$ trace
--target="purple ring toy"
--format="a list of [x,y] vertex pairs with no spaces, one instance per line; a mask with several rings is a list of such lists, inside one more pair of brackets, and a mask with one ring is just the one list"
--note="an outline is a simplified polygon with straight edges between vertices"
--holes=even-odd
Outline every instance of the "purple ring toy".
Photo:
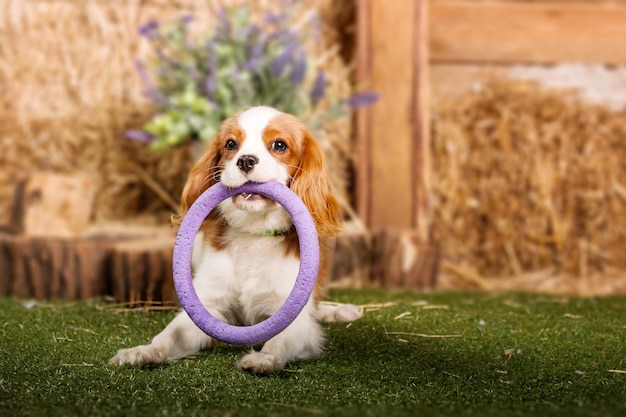
[[[297,316],[307,303],[312,292],[317,276],[319,264],[319,245],[316,228],[310,213],[302,201],[286,186],[274,180],[263,183],[247,183],[237,188],[229,188],[220,183],[215,184],[207,190],[192,204],[180,225],[173,251],[173,276],[176,291],[182,306],[195,324],[208,335],[218,340],[237,345],[254,345],[268,340],[284,330]],[[252,326],[235,326],[227,324],[212,316],[204,307],[198,297],[192,284],[191,265],[191,256],[194,239],[202,223],[208,215],[221,201],[240,193],[256,193],[272,199],[282,205],[292,218],[299,238],[300,254],[300,267],[294,286],[284,304],[269,318]]]

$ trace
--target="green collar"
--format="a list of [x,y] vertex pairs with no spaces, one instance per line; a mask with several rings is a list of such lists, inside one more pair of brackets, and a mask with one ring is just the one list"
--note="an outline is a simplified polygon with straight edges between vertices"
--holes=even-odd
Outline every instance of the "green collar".
[[282,229],[272,229],[261,232],[255,233],[256,236],[280,236],[288,232],[291,228],[290,228],[286,230]]
[[284,232],[284,231],[279,229],[277,230],[267,230],[263,232],[256,233],[257,236],[279,236],[283,234]]

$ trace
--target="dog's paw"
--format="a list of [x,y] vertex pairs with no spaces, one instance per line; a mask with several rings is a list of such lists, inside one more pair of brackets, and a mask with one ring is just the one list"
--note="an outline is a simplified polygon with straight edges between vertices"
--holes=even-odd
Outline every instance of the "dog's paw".
[[252,352],[243,357],[237,364],[237,369],[250,372],[257,375],[267,375],[281,371],[284,365],[280,360],[273,355],[261,352]]
[[337,305],[329,304],[320,304],[318,310],[319,318],[324,321],[329,322],[351,322],[360,319],[362,316],[362,312],[360,308],[351,304],[341,304]]
[[157,349],[148,345],[142,345],[131,348],[118,350],[115,356],[110,359],[110,363],[117,365],[131,365],[141,367],[143,367],[162,363],[167,361],[167,359],[163,353]]

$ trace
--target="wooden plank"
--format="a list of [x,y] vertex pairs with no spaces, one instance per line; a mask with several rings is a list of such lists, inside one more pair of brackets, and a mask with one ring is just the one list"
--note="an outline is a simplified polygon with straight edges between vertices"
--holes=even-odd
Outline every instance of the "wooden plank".
[[425,195],[418,193],[418,187],[423,186],[425,179],[422,174],[426,155],[421,152],[428,144],[420,139],[426,128],[423,107],[427,90],[421,87],[427,80],[427,71],[418,71],[418,67],[426,56],[426,45],[418,40],[427,33],[421,25],[426,18],[425,9],[426,2],[421,0],[394,2],[378,0],[366,0],[358,3],[358,71],[359,85],[376,90],[380,95],[380,100],[373,108],[360,112],[357,118],[358,155],[357,172],[357,209],[361,217],[369,227],[395,227],[412,228],[417,226],[418,218],[415,211]]
[[431,59],[436,62],[502,62],[550,63],[568,61],[626,64],[626,49],[623,44],[626,37],[626,9],[625,5],[609,4],[526,3],[518,2],[471,2],[450,0],[432,2],[430,9],[431,30],[430,35]]
[[415,3],[414,16],[414,22],[415,28],[413,45],[414,49],[413,56],[413,71],[415,71],[413,86],[413,101],[412,106],[413,118],[412,122],[413,130],[412,135],[415,161],[412,165],[413,169],[412,175],[414,180],[413,188],[414,224],[419,238],[423,242],[429,242],[431,219],[430,195],[431,191],[430,180],[431,165],[430,156],[430,133],[429,112],[430,108],[429,69],[429,61],[430,57],[428,41],[429,25],[428,1],[422,0]]
[[[370,186],[372,174],[370,167],[371,151],[371,129],[372,107],[358,108],[355,115],[355,148],[356,158],[354,166],[355,172],[355,208],[360,218],[367,226],[370,222],[371,212],[371,197]],[[371,79],[372,56],[371,52],[371,9],[370,0],[361,0],[357,5],[356,63],[357,61],[356,75],[360,87],[367,86]]]
[[507,77],[510,70],[510,66],[502,65],[476,65],[472,64],[462,65],[439,63],[430,66],[430,87],[431,99],[434,101],[444,98],[454,98],[481,87],[483,85],[493,81]]
[[411,56],[413,49],[413,1],[393,2],[376,0],[371,2],[372,58],[372,87],[379,92],[381,98],[372,112],[371,143],[369,163],[371,167],[370,200],[371,211],[368,225],[372,227],[386,226],[401,227],[413,227],[413,209],[412,152],[413,148],[412,139],[411,112],[413,79],[414,75],[411,63]]

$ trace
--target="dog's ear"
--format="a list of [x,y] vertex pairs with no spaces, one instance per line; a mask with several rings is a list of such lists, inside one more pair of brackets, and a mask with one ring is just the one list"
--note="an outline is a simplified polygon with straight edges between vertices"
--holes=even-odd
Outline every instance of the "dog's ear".
[[295,173],[291,182],[290,187],[301,199],[309,210],[314,221],[320,236],[334,236],[340,231],[342,218],[342,210],[334,194],[332,183],[324,162],[323,153],[317,141],[307,129],[303,129],[303,146],[298,168]]
[[219,182],[221,170],[222,145],[217,134],[212,140],[207,151],[202,156],[194,165],[189,174],[182,193],[181,202],[181,215],[172,215],[172,223],[179,226],[183,217],[190,207],[201,194],[211,186]]

